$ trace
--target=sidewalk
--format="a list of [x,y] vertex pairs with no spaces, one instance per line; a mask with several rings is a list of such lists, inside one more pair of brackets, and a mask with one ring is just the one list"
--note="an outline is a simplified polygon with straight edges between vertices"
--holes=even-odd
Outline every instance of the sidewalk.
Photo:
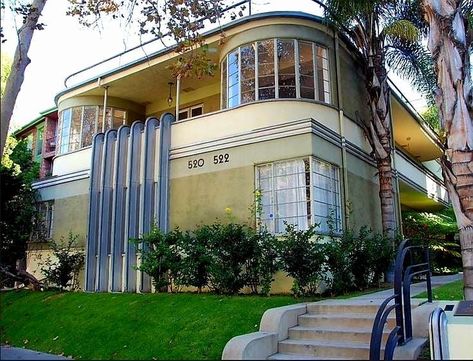
[[39,352],[25,349],[7,346],[0,346],[0,360],[70,360],[72,359],[61,356],[44,353]]
[[[456,274],[452,275],[434,276],[431,278],[432,288],[433,288],[462,279],[463,275],[461,274]],[[394,290],[392,289],[389,289],[377,292],[363,295],[351,298],[349,299],[356,299],[360,300],[365,299],[385,299],[393,294]],[[411,297],[426,291],[426,281],[417,283],[411,285]]]

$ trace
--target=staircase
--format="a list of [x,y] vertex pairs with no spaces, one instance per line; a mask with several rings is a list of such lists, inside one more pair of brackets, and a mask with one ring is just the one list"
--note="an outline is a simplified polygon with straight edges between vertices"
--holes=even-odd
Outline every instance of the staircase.
[[[288,339],[278,342],[278,352],[268,358],[272,360],[289,359],[315,360],[320,359],[369,359],[370,341],[373,323],[377,311],[382,300],[362,300],[353,299],[349,300],[329,300],[306,305],[308,313],[298,316],[298,325],[289,329]],[[388,317],[383,334],[383,345],[386,340],[390,331],[396,324],[394,313]],[[416,301],[412,308],[418,306]]]

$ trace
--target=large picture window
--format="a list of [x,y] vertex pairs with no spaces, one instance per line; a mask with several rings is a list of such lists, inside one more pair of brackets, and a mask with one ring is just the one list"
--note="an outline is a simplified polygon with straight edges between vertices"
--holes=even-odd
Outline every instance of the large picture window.
[[313,42],[291,39],[269,39],[243,45],[229,53],[223,60],[221,64],[222,70],[221,74],[222,78],[222,108],[229,108],[254,101],[278,98],[282,99],[297,98],[316,100],[331,104],[331,99],[329,61],[327,48]]
[[58,131],[57,131],[59,147],[56,147],[57,154],[62,154],[83,148],[91,145],[94,134],[107,131],[109,129],[116,129],[126,123],[126,111],[110,107],[106,108],[105,120],[103,114],[103,106],[81,106],[66,109],[60,112],[59,117]]
[[285,233],[285,223],[294,224],[301,230],[306,230],[310,224],[319,224],[318,232],[323,233],[329,233],[331,223],[336,232],[341,231],[341,213],[338,171],[338,167],[314,158],[306,158],[294,160],[276,162],[258,166],[256,171],[258,188],[261,192],[261,223],[271,232],[275,234]]

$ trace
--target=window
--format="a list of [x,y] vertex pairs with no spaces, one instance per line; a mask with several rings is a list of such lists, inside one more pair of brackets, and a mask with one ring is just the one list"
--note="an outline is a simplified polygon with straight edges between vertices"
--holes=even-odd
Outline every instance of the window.
[[33,241],[45,241],[52,238],[53,227],[54,207],[54,201],[47,201],[43,202],[37,203],[38,217],[35,228],[35,230],[33,233]]
[[37,133],[36,150],[36,155],[42,155],[43,143],[44,127],[41,127],[37,129]]
[[338,168],[332,165],[313,158],[276,162],[256,167],[257,187],[261,192],[261,222],[271,232],[275,234],[285,233],[285,223],[295,224],[299,230],[307,229],[309,225],[317,223],[321,226],[317,229],[322,233],[329,233],[330,220],[336,232],[341,230],[341,217]]
[[222,61],[222,108],[232,107],[254,101],[278,98],[299,98],[316,100],[331,104],[330,78],[328,54],[327,48],[309,41],[290,39],[269,39],[243,45],[229,53]]
[[127,113],[123,110],[107,107],[104,121],[103,106],[80,106],[63,110],[59,116],[59,121],[57,133],[59,146],[56,149],[58,154],[62,154],[83,148],[91,145],[94,134],[107,131],[109,129],[116,129],[126,122]]
[[199,105],[194,106],[187,108],[186,108],[179,110],[179,115],[178,120],[184,120],[189,118],[198,116],[203,114],[203,104],[199,104]]

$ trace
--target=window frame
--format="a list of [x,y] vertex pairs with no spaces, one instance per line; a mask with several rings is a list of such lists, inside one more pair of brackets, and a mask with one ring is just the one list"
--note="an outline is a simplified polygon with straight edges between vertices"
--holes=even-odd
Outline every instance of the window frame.
[[[326,204],[335,208],[335,228],[334,235],[340,235],[344,227],[343,221],[344,221],[343,215],[341,187],[340,168],[338,165],[332,163],[311,155],[302,157],[279,160],[255,164],[255,190],[261,192],[260,183],[260,176],[258,168],[270,165],[272,174],[270,178],[271,186],[271,204],[270,204],[273,215],[277,207],[275,193],[276,192],[274,184],[275,179],[274,172],[274,165],[278,163],[296,161],[301,160],[309,162],[309,180],[310,184],[306,183],[305,187],[309,189],[310,218],[308,214],[308,227],[316,223],[315,206],[316,201],[314,191],[315,186],[314,179],[314,162],[319,162],[330,167],[330,181],[335,183],[336,190],[330,192],[338,195],[335,200],[335,205]],[[274,216],[271,220],[271,226],[267,227],[270,232],[277,236],[283,235],[284,231],[276,232],[277,227],[276,223],[277,217]],[[322,235],[328,235],[331,231],[317,228],[315,233]],[[265,223],[260,214],[255,215],[257,225],[262,225]],[[335,180],[332,176],[332,173],[335,169],[337,176]],[[261,208],[263,204],[257,204],[257,209]],[[301,216],[295,216],[299,218]]]
[[[66,154],[90,147],[93,144],[86,145],[82,145],[83,137],[84,117],[86,108],[95,108],[95,117],[92,132],[92,137],[99,132],[104,132],[103,125],[103,105],[82,105],[62,109],[58,118],[58,125],[56,129],[57,138],[56,155],[61,155]],[[80,128],[77,142],[78,146],[76,149],[71,149],[71,141],[70,141],[72,134],[73,114],[75,109],[80,112]],[[105,112],[109,109],[111,116],[111,124],[112,128],[107,128],[105,131],[109,129],[113,129],[114,112],[116,110],[124,112],[123,119],[120,126],[126,124],[128,117],[128,110],[110,106],[106,106]],[[67,111],[70,115],[68,120],[69,124],[67,134],[64,133],[64,116]],[[67,149],[62,150],[64,148],[63,140],[67,138]],[[102,117],[99,116],[102,110]]]
[[[220,99],[221,105],[221,109],[228,109],[254,102],[277,99],[282,99],[286,100],[290,99],[314,101],[329,105],[333,104],[333,94],[331,74],[331,63],[329,47],[323,44],[309,40],[292,38],[279,37],[277,38],[263,39],[243,44],[229,51],[222,60],[220,64],[221,68],[221,94]],[[280,98],[279,93],[279,73],[278,46],[278,41],[292,41],[294,49],[295,85],[296,96],[289,98]],[[260,95],[259,82],[260,65],[259,60],[259,44],[263,42],[272,42],[273,46],[273,55],[274,59],[273,64],[274,86],[274,98],[261,99]],[[255,97],[254,101],[242,102],[241,86],[242,82],[242,72],[241,65],[242,49],[249,46],[254,46],[255,78],[255,82],[254,87]],[[300,58],[299,47],[301,42],[310,43],[312,53],[313,83],[314,98],[301,97]],[[237,72],[238,80],[238,103],[230,106],[229,99],[229,63],[228,56],[236,53],[238,57],[238,67]],[[326,59],[327,68],[321,68],[322,76],[327,72],[327,77],[322,80],[323,84],[328,83],[328,93],[323,89],[319,89],[319,70],[318,63],[319,59],[318,52],[319,47],[326,54],[326,58],[321,58],[322,64]],[[323,93],[323,99],[320,95],[321,90]]]
[[[179,109],[178,116],[178,121],[183,121],[200,116],[204,114],[204,105],[205,104],[201,103],[199,104],[198,104],[181,109]],[[199,107],[202,111],[202,113],[200,115],[192,116],[192,112],[194,109],[198,109]],[[186,118],[182,119],[180,119],[180,114],[186,112],[187,114]]]

